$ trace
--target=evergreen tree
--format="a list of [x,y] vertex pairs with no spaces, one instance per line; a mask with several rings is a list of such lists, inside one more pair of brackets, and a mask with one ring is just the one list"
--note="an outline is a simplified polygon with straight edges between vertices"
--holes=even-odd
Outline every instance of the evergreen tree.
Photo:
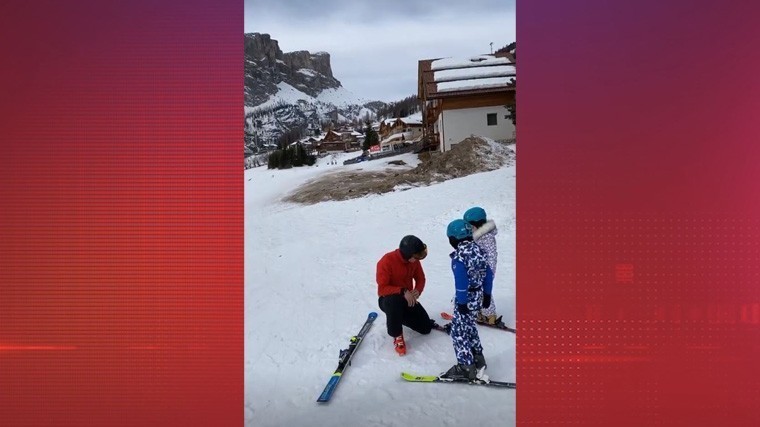
[[516,103],[512,103],[507,105],[506,106],[510,114],[510,119],[515,127],[516,125]]
[[307,152],[305,148],[300,142],[292,146],[282,146],[277,150],[269,154],[268,161],[268,169],[285,169],[307,165],[312,167],[316,162],[316,156],[310,155]]
[[269,154],[268,161],[268,169],[279,169],[281,164],[281,161],[282,153],[280,150],[276,150]]
[[371,146],[379,144],[379,138],[377,133],[372,127],[371,122],[367,122],[365,130],[365,138],[363,148],[367,152]]

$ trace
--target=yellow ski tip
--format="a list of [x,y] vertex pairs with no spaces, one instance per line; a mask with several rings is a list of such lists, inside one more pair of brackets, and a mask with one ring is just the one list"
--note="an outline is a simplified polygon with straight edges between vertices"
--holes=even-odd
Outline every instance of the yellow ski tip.
[[403,379],[407,381],[418,382],[435,382],[438,377],[431,375],[416,375],[411,373],[403,372],[402,371],[401,375]]

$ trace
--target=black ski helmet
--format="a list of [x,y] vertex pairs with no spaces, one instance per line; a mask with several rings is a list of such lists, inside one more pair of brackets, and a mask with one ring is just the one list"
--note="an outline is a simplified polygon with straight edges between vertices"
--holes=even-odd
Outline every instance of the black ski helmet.
[[413,255],[423,252],[426,248],[425,244],[417,237],[413,235],[408,235],[403,237],[399,245],[399,249],[401,253],[405,260],[411,259]]

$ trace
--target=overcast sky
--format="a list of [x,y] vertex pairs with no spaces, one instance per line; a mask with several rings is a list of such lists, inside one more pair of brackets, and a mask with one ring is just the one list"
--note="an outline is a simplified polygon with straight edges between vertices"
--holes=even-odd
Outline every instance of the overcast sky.
[[516,40],[515,0],[388,0],[379,2],[348,0],[266,0],[245,0],[245,32],[268,33],[277,41],[283,52],[306,50],[311,52],[324,51],[330,53],[333,74],[345,87],[356,95],[371,100],[394,101],[417,93],[417,60],[444,57],[468,56],[490,52],[489,42],[493,42],[493,51]]

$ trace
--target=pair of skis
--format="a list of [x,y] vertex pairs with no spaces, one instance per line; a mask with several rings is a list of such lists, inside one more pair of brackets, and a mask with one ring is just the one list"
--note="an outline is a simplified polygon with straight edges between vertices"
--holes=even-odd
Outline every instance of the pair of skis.
[[340,350],[338,366],[331,377],[323,391],[316,402],[324,403],[329,401],[341,379],[343,374],[349,365],[352,358],[358,348],[375,320],[378,316],[376,312],[370,312],[364,324],[357,335],[351,337],[349,348]]
[[[351,337],[349,348],[340,350],[338,365],[323,391],[318,398],[317,402],[324,403],[329,402],[339,383],[344,373],[350,364],[352,358],[370,329],[374,321],[378,316],[376,312],[370,312],[365,322],[357,335]],[[515,383],[492,381],[477,380],[471,381],[464,379],[455,380],[436,376],[422,376],[404,372],[401,377],[406,381],[415,382],[422,382],[461,383],[494,387],[515,388]]]
[[[516,383],[512,382],[504,382],[478,379],[474,380],[442,378],[439,376],[423,375],[419,375],[403,372],[401,375],[404,380],[411,382],[438,382],[461,383],[473,385],[481,385],[493,387],[509,388],[516,389]],[[502,321],[501,315],[494,324],[481,321],[476,321],[478,324],[503,330],[514,333],[516,333],[516,329],[509,327]],[[450,330],[439,324],[434,321],[433,328],[449,335]],[[445,320],[451,321],[454,317],[449,313],[443,311],[440,315]]]

